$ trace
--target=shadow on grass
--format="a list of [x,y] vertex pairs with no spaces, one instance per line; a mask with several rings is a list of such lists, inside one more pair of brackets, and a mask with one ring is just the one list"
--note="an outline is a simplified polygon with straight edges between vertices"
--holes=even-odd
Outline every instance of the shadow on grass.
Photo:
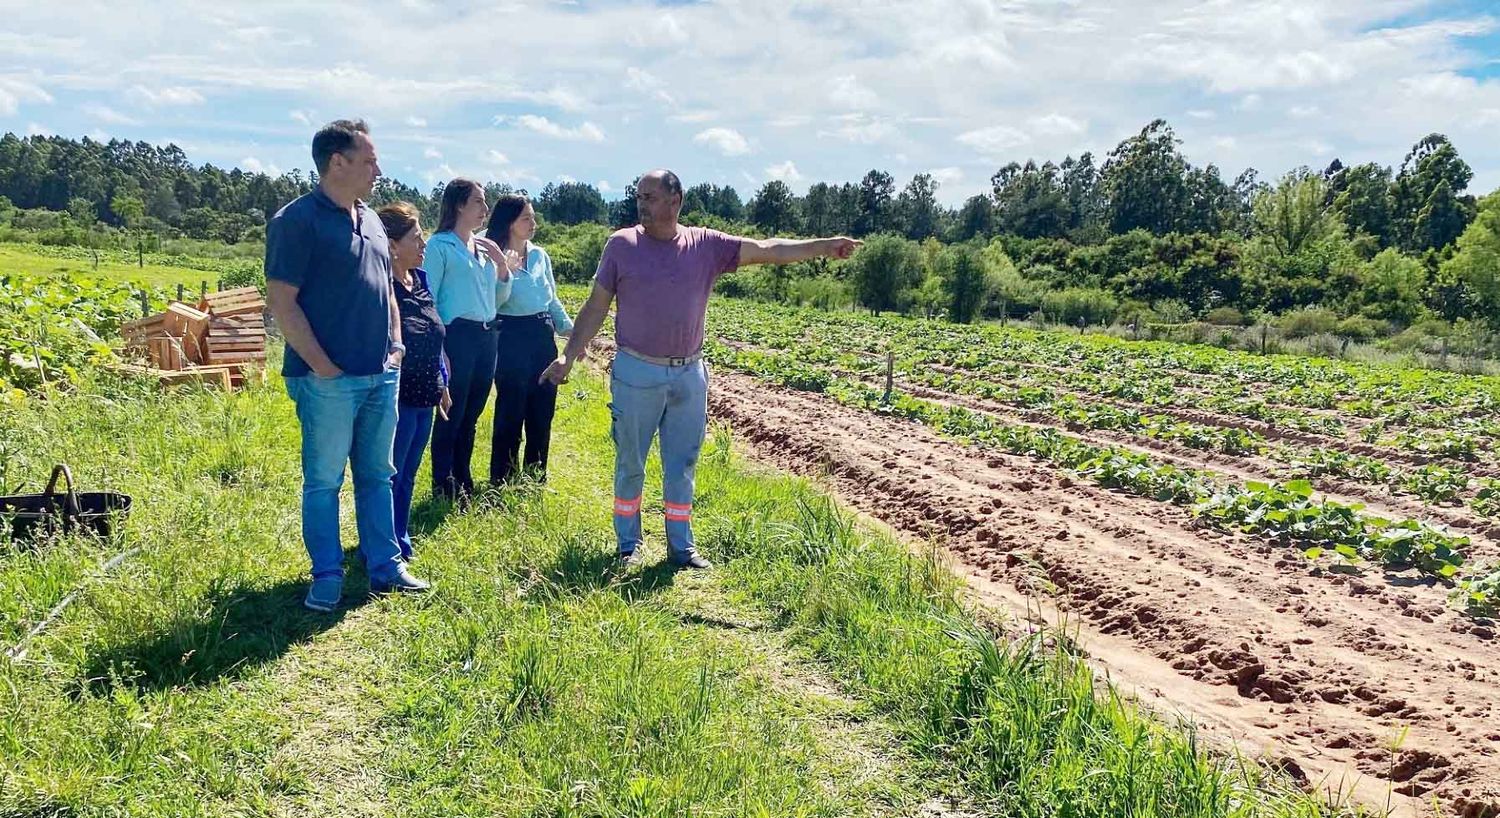
[[621,566],[613,548],[604,549],[582,538],[571,538],[562,545],[556,558],[522,579],[523,584],[529,583],[542,592],[554,596],[577,595],[600,590],[614,590],[627,601],[632,602],[660,592],[672,586],[678,569],[665,561],[629,567]]
[[458,511],[454,502],[434,492],[413,503],[409,513],[408,532],[414,540],[430,535],[439,528],[449,515]]
[[261,664],[275,660],[293,647],[337,625],[346,615],[369,602],[362,569],[356,569],[346,578],[343,598],[337,611],[323,614],[305,609],[301,603],[307,589],[306,581],[286,582],[267,588],[239,584],[209,593],[192,615],[184,615],[160,629],[113,647],[91,658],[83,684],[96,695],[120,686],[146,691],[207,686],[224,679],[232,679]]

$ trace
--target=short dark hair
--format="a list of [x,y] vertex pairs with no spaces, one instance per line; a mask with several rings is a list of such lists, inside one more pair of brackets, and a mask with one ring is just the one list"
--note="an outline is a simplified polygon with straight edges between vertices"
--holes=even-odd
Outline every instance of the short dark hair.
[[473,180],[464,178],[456,178],[447,183],[441,199],[439,224],[436,232],[454,231],[457,221],[458,210],[467,204],[475,191],[480,192],[483,196],[483,188],[479,183]]
[[353,148],[358,134],[369,134],[369,128],[363,119],[341,119],[330,122],[317,132],[312,140],[312,155],[315,168],[320,175],[325,173],[333,155],[337,153],[344,153]]
[[485,236],[505,249],[509,249],[508,244],[511,226],[524,211],[528,201],[526,197],[518,194],[504,194],[499,197],[491,210]]

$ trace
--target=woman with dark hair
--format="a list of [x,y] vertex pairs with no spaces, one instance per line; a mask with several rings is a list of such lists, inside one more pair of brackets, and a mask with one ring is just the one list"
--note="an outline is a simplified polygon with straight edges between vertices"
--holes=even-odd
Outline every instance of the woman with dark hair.
[[[550,258],[544,249],[530,241],[537,227],[533,206],[521,195],[502,195],[491,213],[486,235],[506,251],[518,253],[523,261],[512,274],[510,294],[499,300],[497,320],[499,327],[495,381],[498,401],[494,418],[490,479],[501,484],[514,478],[519,466],[535,478],[544,480],[557,391],[556,384],[540,382],[540,376],[558,355],[554,334],[569,335],[573,325],[558,297]],[[523,429],[525,436],[524,460],[518,465]]]
[[436,421],[432,437],[432,477],[434,494],[454,500],[470,497],[475,489],[470,467],[478,420],[485,407],[494,373],[497,338],[495,319],[497,300],[509,298],[514,261],[494,241],[473,235],[484,223],[489,210],[482,187],[473,180],[455,179],[447,184],[442,197],[438,230],[428,243],[424,264],[438,314],[445,326],[445,350],[450,367],[449,388],[453,402],[447,418]]
[[434,410],[444,419],[451,404],[445,357],[443,351],[445,328],[439,317],[421,265],[426,245],[415,206],[402,201],[383,207],[377,212],[389,241],[391,269],[405,348],[398,389],[397,422],[392,456],[396,471],[392,485],[395,531],[403,562],[411,562],[414,548],[407,528],[416,475],[432,430]]

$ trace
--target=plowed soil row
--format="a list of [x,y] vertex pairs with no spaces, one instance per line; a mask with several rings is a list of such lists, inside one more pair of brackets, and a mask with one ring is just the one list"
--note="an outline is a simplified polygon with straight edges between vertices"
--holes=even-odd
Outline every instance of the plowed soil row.
[[1099,487],[1032,459],[961,445],[917,424],[843,406],[829,398],[777,388],[743,374],[719,372],[714,375],[710,409],[767,461],[790,471],[824,477],[847,503],[910,536],[937,543],[962,567],[983,600],[998,607],[1065,617],[1096,665],[1149,702],[1182,712],[1247,752],[1265,754],[1312,786],[1350,792],[1366,803],[1381,807],[1389,796],[1400,814],[1426,814],[1426,800],[1436,797],[1450,816],[1500,816],[1500,649],[1493,624],[1467,618],[1446,607],[1446,591],[1415,576],[1343,575],[1312,566],[1293,550],[1254,538],[1202,529],[1183,509]]

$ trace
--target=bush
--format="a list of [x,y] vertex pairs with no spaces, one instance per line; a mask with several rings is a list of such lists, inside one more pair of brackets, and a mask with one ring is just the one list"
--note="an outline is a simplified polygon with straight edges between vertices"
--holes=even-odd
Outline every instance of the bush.
[[1232,307],[1218,307],[1208,312],[1204,319],[1205,323],[1220,326],[1232,326],[1239,327],[1249,325],[1246,317],[1241,311]]
[[1361,316],[1355,316],[1343,320],[1336,326],[1335,333],[1340,336],[1346,337],[1358,342],[1367,342],[1373,339],[1384,337],[1390,334],[1390,323],[1383,321]]
[[1182,324],[1190,322],[1193,316],[1191,309],[1182,301],[1175,299],[1168,298],[1158,300],[1152,303],[1151,311],[1156,315],[1155,320],[1161,323],[1172,324]]
[[1278,323],[1286,338],[1304,338],[1321,334],[1332,334],[1338,326],[1339,317],[1331,311],[1320,307],[1306,307],[1283,314]]
[[848,284],[830,276],[821,276],[813,278],[795,279],[790,282],[786,298],[795,305],[829,310],[846,308],[852,305],[854,300],[852,289]]
[[1382,344],[1386,349],[1397,352],[1436,352],[1441,346],[1441,340],[1451,334],[1453,328],[1448,323],[1439,319],[1429,319],[1417,323]]
[[1094,288],[1069,288],[1046,293],[1042,298],[1041,310],[1048,320],[1073,326],[1083,324],[1109,324],[1119,311],[1119,301],[1107,291]]

